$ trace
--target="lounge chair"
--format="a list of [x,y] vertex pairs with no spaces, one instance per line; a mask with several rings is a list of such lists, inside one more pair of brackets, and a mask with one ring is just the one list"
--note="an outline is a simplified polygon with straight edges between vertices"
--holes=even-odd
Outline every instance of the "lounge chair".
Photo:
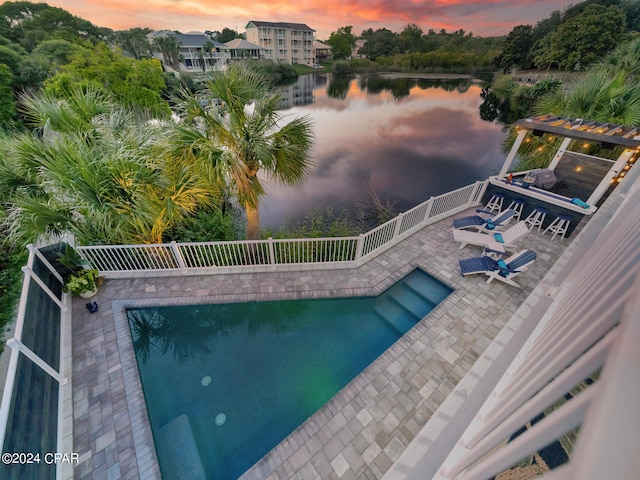
[[487,275],[489,277],[486,283],[490,283],[494,279],[502,281],[508,284],[519,288],[521,286],[512,279],[526,269],[537,258],[536,253],[531,250],[522,250],[505,259],[496,260],[487,256],[483,256],[463,259],[459,260],[461,271],[463,276],[480,273]]
[[525,222],[520,221],[503,232],[487,233],[473,232],[465,230],[453,229],[453,234],[454,240],[461,243],[460,249],[464,248],[468,244],[482,246],[500,252],[505,252],[505,249],[515,247],[514,243],[524,237],[529,231]]
[[[488,218],[483,217],[479,215],[473,215],[460,218],[453,220],[453,226],[457,229],[474,229],[486,232],[490,232],[500,227],[504,227],[516,213],[516,211],[512,209],[507,209],[502,212]],[[485,210],[477,210],[478,213],[487,213]]]

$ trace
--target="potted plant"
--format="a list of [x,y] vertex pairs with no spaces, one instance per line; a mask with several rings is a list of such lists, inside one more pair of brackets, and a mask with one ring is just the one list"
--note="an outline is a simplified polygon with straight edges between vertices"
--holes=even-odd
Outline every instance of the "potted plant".
[[103,277],[99,277],[96,269],[91,268],[86,260],[82,258],[74,248],[66,244],[63,251],[57,253],[58,271],[63,279],[63,291],[79,297],[88,298],[94,296],[97,292],[97,288],[102,283]]
[[97,293],[97,285],[99,274],[98,270],[94,269],[81,269],[68,276],[63,286],[63,291],[70,293],[75,296],[79,296],[83,298],[89,298],[93,296]]

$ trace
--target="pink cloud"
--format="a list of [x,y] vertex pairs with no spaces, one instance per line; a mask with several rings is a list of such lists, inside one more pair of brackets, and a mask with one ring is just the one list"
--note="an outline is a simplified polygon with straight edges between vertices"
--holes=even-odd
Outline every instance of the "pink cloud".
[[505,35],[515,26],[521,24],[533,24],[549,16],[552,11],[564,8],[576,0],[373,0],[312,0],[304,2],[288,0],[273,1],[257,0],[248,3],[226,0],[52,0],[47,4],[62,8],[97,25],[117,30],[135,27],[164,28],[186,32],[196,30],[219,30],[225,26],[243,32],[247,22],[251,20],[282,21],[305,23],[316,30],[318,39],[326,38],[341,26],[352,25],[356,34],[368,28],[374,29],[385,27],[399,33],[408,23],[415,23],[425,32],[431,29],[438,31],[443,28],[449,32],[461,29],[482,36]]

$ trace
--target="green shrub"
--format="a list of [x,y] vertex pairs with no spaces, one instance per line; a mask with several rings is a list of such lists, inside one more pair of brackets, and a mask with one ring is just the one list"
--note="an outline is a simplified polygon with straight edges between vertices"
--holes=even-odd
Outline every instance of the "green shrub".
[[282,85],[286,85],[294,82],[298,78],[298,74],[295,68],[291,64],[283,63],[278,63],[272,60],[263,60],[259,61],[251,61],[250,63],[251,67],[258,71],[268,79],[270,83],[277,86]]
[[302,220],[295,222],[287,222],[281,227],[275,231],[271,229],[263,229],[263,237],[283,238],[316,238],[357,236],[364,231],[360,218],[346,210],[341,211],[339,214],[335,214],[331,208],[324,211],[318,209],[308,212]]
[[185,220],[180,224],[166,231],[163,235],[163,241],[190,242],[230,241],[237,240],[243,236],[241,224],[241,213],[236,209],[232,207],[227,207],[225,213],[220,209],[201,209],[193,215]]
[[352,73],[353,71],[351,66],[349,62],[348,61],[340,60],[342,61],[337,61],[334,63],[332,72],[338,74],[343,74]]

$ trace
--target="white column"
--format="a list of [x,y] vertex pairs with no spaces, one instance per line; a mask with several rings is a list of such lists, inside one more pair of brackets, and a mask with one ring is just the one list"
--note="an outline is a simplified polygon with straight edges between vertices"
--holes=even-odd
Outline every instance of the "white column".
[[520,130],[516,139],[498,175],[499,178],[504,177],[508,171],[528,131],[525,129]]
[[560,159],[565,152],[568,147],[569,143],[571,142],[571,138],[565,138],[562,143],[555,155],[550,163],[548,167],[549,169],[554,170],[558,164],[560,160]]
[[625,149],[612,167],[586,201],[590,205],[595,205],[604,194],[609,187],[612,179],[616,177],[624,168],[624,167],[635,152],[630,149]]

